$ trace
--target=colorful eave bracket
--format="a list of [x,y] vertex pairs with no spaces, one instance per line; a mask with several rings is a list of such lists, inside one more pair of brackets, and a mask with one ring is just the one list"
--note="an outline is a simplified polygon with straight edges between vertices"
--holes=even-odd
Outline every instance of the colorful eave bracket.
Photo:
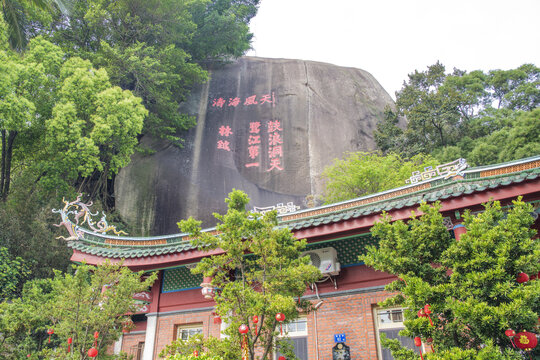
[[[338,203],[297,211],[279,217],[279,226],[287,227],[293,231],[298,238],[314,239],[350,231],[369,231],[369,227],[378,219],[383,211],[390,212],[394,219],[408,218],[412,210],[416,210],[419,204],[424,201],[430,203],[440,200],[443,204],[442,212],[453,212],[467,206],[472,195],[476,206],[491,199],[498,200],[496,194],[505,199],[509,196],[528,195],[536,196],[540,201],[540,155],[524,159],[495,165],[471,168],[462,172],[462,175],[446,179],[441,177]],[[67,245],[74,250],[72,261],[98,264],[108,259],[114,262],[124,259],[124,265],[138,269],[167,267],[171,264],[193,262],[209,254],[198,250],[190,242],[186,233],[151,237],[136,237],[107,235],[105,230],[117,230],[107,224],[104,217],[95,225],[87,220],[90,215],[95,215],[77,205],[66,202],[65,212],[58,210],[52,210],[62,215],[62,223],[68,230]],[[83,217],[88,227],[72,222],[68,215]],[[511,193],[502,190],[512,188]],[[212,232],[214,228],[205,230]]]

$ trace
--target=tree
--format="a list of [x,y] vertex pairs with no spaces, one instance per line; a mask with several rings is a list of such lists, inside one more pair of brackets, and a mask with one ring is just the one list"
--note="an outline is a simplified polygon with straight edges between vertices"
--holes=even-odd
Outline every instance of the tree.
[[[524,330],[535,330],[540,312],[540,281],[532,281],[522,284],[515,281],[519,273],[537,274],[540,269],[540,242],[534,239],[535,231],[529,227],[535,222],[531,215],[532,207],[518,199],[506,213],[498,202],[487,203],[483,212],[477,215],[467,212],[462,219],[467,231],[459,241],[454,240],[443,224],[439,203],[431,207],[424,203],[420,207],[421,217],[413,216],[407,224],[401,221],[392,222],[386,214],[372,229],[372,233],[380,240],[378,248],[369,246],[366,254],[360,257],[368,265],[378,270],[394,274],[400,278],[387,286],[387,290],[398,293],[383,302],[382,306],[398,305],[406,308],[403,335],[411,337],[419,336],[424,340],[432,337],[435,354],[426,354],[425,359],[521,359],[505,334],[506,329]],[[385,340],[382,345],[390,347],[395,359],[400,360],[418,358],[412,351],[401,348],[396,340]],[[419,310],[424,308],[430,305],[431,317],[418,316]]]
[[[136,313],[138,306],[133,298],[134,293],[147,290],[156,278],[156,274],[152,274],[144,280],[140,279],[143,272],[133,273],[121,264],[106,264],[96,267],[85,265],[76,266],[74,274],[64,274],[56,273],[55,279],[39,280],[28,283],[21,299],[15,299],[12,303],[0,303],[0,312],[2,320],[0,324],[1,343],[0,352],[5,359],[26,357],[27,353],[58,359],[88,359],[88,349],[94,346],[94,332],[98,332],[97,348],[100,354],[119,337],[130,313]],[[51,343],[47,342],[46,329],[54,329]],[[67,338],[72,338],[71,353],[66,353]],[[28,341],[23,340],[25,335]]]
[[29,1],[13,0],[1,0],[2,14],[7,23],[8,39],[12,48],[20,51],[24,49],[28,40],[27,35],[30,19],[39,19],[43,21],[47,21],[52,13],[54,13],[61,9],[67,11],[65,1],[57,0],[33,0]]
[[29,275],[29,271],[23,259],[19,257],[14,258],[9,254],[8,249],[4,247],[0,247],[0,301],[11,299],[16,297],[25,278]]
[[[442,162],[455,160],[458,156],[469,160],[469,154],[476,142],[485,142],[488,135],[505,127],[513,128],[512,121],[520,111],[532,112],[540,105],[540,68],[530,64],[525,64],[514,70],[494,70],[487,73],[480,71],[466,72],[455,68],[452,73],[446,73],[443,64],[436,63],[423,72],[417,71],[411,74],[401,90],[396,93],[396,112],[386,112],[384,120],[380,122],[374,135],[378,148],[385,152],[391,151],[410,156],[421,153],[431,154]],[[492,143],[483,146],[490,154],[499,149],[498,153],[490,157],[491,161],[504,156],[504,151]],[[399,116],[407,120],[407,127],[403,130],[398,125]],[[517,159],[519,155],[514,151],[512,159]]]
[[179,113],[179,107],[189,94],[193,86],[205,82],[209,77],[204,69],[242,55],[250,46],[251,35],[248,25],[250,20],[256,13],[259,0],[128,0],[115,1],[107,0],[78,1],[70,14],[57,17],[53,23],[52,31],[44,25],[42,33],[52,34],[53,42],[57,43],[68,53],[91,61],[96,66],[105,68],[111,76],[112,83],[141,97],[144,105],[150,112],[144,124],[144,133],[167,139],[177,145],[181,145],[181,133],[195,124],[194,117]]
[[420,170],[428,166],[434,166],[439,164],[435,159],[430,156],[422,155],[417,155],[409,159],[404,158],[398,154],[394,153],[389,153],[384,155],[379,152],[357,152],[349,153],[345,158],[340,160],[336,159],[333,164],[325,169],[322,175],[326,180],[326,190],[324,198],[326,203],[333,203],[382,191],[406,185],[405,180],[408,179],[413,171]]
[[[248,212],[244,209],[250,200],[244,192],[234,190],[225,201],[228,205],[228,212],[224,215],[214,214],[221,223],[216,226],[217,236],[201,231],[200,222],[190,218],[179,223],[180,228],[193,238],[192,243],[202,250],[207,251],[221,249],[222,254],[203,258],[192,272],[212,278],[211,285],[219,289],[214,299],[216,303],[216,312],[229,327],[223,332],[235,340],[235,346],[240,347],[241,337],[238,330],[241,324],[247,325],[250,330],[247,334],[249,358],[255,360],[255,348],[261,348],[261,359],[270,359],[279,342],[274,341],[279,333],[275,328],[279,325],[275,314],[283,313],[287,322],[298,318],[300,309],[306,313],[312,310],[311,303],[301,299],[308,283],[312,283],[320,277],[320,270],[308,264],[309,258],[299,256],[306,245],[306,240],[297,240],[288,228],[277,228],[277,216],[275,211],[263,214]],[[255,333],[252,318],[255,315],[259,317],[257,336]]]

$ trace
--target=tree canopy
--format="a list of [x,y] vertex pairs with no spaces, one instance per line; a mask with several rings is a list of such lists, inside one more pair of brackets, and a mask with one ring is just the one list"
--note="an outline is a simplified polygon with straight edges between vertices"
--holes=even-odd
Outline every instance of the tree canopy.
[[[517,199],[506,212],[498,202],[486,203],[484,211],[476,215],[468,211],[463,216],[463,224],[468,231],[457,241],[453,239],[443,224],[439,203],[432,206],[425,204],[420,205],[421,217],[413,216],[408,223],[400,221],[393,222],[387,215],[372,228],[372,232],[380,241],[378,247],[369,247],[367,253],[359,258],[378,270],[394,274],[400,278],[385,287],[389,291],[397,294],[383,302],[380,306],[401,306],[405,308],[405,329],[400,334],[410,337],[420,336],[423,342],[432,340],[435,353],[426,354],[426,359],[521,359],[504,331],[512,328],[517,332],[524,330],[535,330],[540,312],[540,280],[523,283],[516,281],[520,273],[538,274],[540,267],[540,242],[534,239],[535,231],[530,228],[535,219],[531,216],[532,206]],[[397,340],[387,340],[382,343],[391,349],[395,360],[417,359],[418,355],[409,350],[401,348]],[[428,304],[432,317],[419,316],[421,309],[425,309]]]
[[431,156],[417,155],[407,159],[396,153],[389,153],[384,155],[380,152],[356,152],[350,153],[343,159],[336,159],[333,164],[325,169],[322,175],[326,182],[325,194],[324,199],[326,203],[333,203],[382,191],[406,185],[405,180],[409,178],[412,172],[428,166],[434,166],[440,163]]
[[[299,317],[300,308],[305,313],[312,311],[311,302],[300,299],[309,284],[320,278],[320,271],[309,263],[309,258],[299,256],[306,245],[306,240],[297,240],[288,228],[277,228],[277,215],[275,211],[263,214],[248,212],[244,210],[250,199],[241,191],[233,190],[226,200],[229,209],[225,215],[214,214],[220,222],[216,227],[217,235],[201,232],[200,223],[192,218],[180,222],[179,226],[193,238],[192,243],[205,251],[221,249],[224,253],[203,258],[192,272],[212,278],[211,283],[218,291],[214,298],[216,312],[228,326],[224,333],[234,339],[237,347],[241,342],[241,336],[238,329],[243,324],[248,326],[247,341],[249,352],[249,359],[255,360],[255,348],[262,348],[261,359],[270,359],[273,355],[273,350],[277,348],[283,350],[283,342],[278,341],[276,327],[280,325],[276,318],[276,313],[284,314],[286,323]],[[258,324],[253,323],[253,316],[258,316]],[[257,325],[258,331],[253,330]]]
[[[80,359],[88,359],[88,350],[95,346],[100,354],[104,354],[106,349],[122,334],[122,330],[131,314],[136,313],[140,305],[132,298],[135,293],[147,290],[156,279],[156,274],[151,274],[143,280],[141,272],[135,273],[120,264],[106,263],[97,267],[82,265],[75,267],[74,274],[62,274],[57,272],[54,278],[30,281],[26,284],[21,298],[8,302],[0,303],[0,354],[3,359],[20,359],[30,354],[31,358]],[[68,338],[72,339],[70,354],[66,351]],[[47,333],[49,329],[54,330],[49,343]],[[98,340],[93,336],[97,330]]]
[[[455,68],[452,73],[447,73],[443,64],[436,63],[423,72],[417,71],[410,74],[408,80],[396,94],[396,110],[387,109],[384,119],[378,124],[374,135],[378,146],[383,152],[392,151],[411,156],[421,153],[431,154],[442,162],[451,161],[461,157],[467,159],[471,165],[485,165],[501,161],[512,160],[536,154],[540,145],[540,138],[535,130],[530,135],[523,127],[527,128],[526,121],[539,123],[540,117],[537,111],[540,104],[540,69],[532,64],[524,64],[516,69],[466,72]],[[398,124],[399,117],[403,117],[408,121],[405,129],[400,128]],[[503,147],[499,145],[508,143],[513,144]]]

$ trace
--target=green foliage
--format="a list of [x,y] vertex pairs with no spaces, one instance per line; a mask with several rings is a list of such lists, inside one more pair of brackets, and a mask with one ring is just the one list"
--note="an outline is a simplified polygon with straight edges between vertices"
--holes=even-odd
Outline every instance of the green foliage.
[[192,354],[187,355],[179,354],[170,355],[165,358],[168,360],[223,360],[223,357],[222,357],[218,355],[210,355],[206,353],[200,353],[200,354],[196,356]]
[[8,249],[4,247],[0,247],[0,301],[11,299],[18,295],[18,290],[21,286],[23,281],[30,273],[28,268],[23,259],[19,257],[14,258],[9,254]]
[[[520,331],[524,329],[535,330],[540,312],[540,281],[533,281],[523,284],[517,283],[516,278],[519,273],[537,274],[540,269],[540,242],[534,239],[535,231],[530,228],[534,221],[530,214],[532,207],[518,199],[506,213],[497,202],[485,204],[485,211],[477,215],[467,212],[463,218],[467,231],[458,242],[451,238],[442,221],[439,203],[431,207],[426,204],[420,205],[421,217],[414,217],[406,224],[401,221],[392,222],[387,215],[372,228],[372,233],[380,239],[379,248],[370,247],[366,255],[361,256],[361,260],[375,269],[398,275],[400,279],[388,285],[386,290],[397,291],[396,295],[383,302],[382,306],[399,305],[405,307],[405,329],[400,334],[411,337],[420,336],[424,339],[432,337],[436,354],[428,354],[427,359],[519,359],[504,332],[508,327]],[[416,315],[426,304],[430,304],[434,326],[430,326],[429,319]],[[402,354],[395,342],[387,341],[397,360],[409,359],[408,355]]]
[[110,75],[112,83],[141,97],[144,105],[150,112],[144,125],[144,133],[167,139],[176,144],[181,144],[181,132],[193,126],[194,118],[178,112],[179,105],[184,101],[194,85],[208,80],[207,72],[202,68],[240,56],[249,49],[251,37],[248,24],[256,12],[259,0],[128,0],[117,1],[105,0],[78,1],[68,16],[61,16],[56,19],[51,30],[45,27],[42,31],[52,36],[53,41],[61,46],[67,53],[91,60],[97,66],[104,67]]
[[405,180],[409,178],[412,172],[428,166],[434,166],[440,163],[430,156],[420,154],[407,159],[395,153],[389,153],[384,155],[379,152],[357,152],[355,153],[349,153],[346,158],[339,160],[335,159],[333,164],[325,169],[322,175],[326,180],[326,192],[324,197],[325,203],[331,203],[345,200],[382,191],[405,185]]
[[[415,71],[397,94],[396,111],[387,110],[383,121],[378,124],[374,135],[378,148],[385,152],[392,151],[410,156],[421,153],[429,153],[442,162],[452,161],[460,157],[467,159],[470,164],[483,165],[530,156],[538,153],[540,138],[535,130],[530,134],[523,121],[515,122],[517,118],[531,118],[531,122],[538,123],[540,116],[537,111],[540,104],[540,68],[530,64],[525,64],[514,70],[494,70],[487,73],[480,71],[467,72],[456,69],[450,74],[445,73],[445,68],[441,63],[436,63],[423,72]],[[407,127],[404,131],[397,125],[400,116],[407,120]],[[501,144],[513,144],[502,148]]]
[[[226,201],[229,209],[225,215],[213,214],[221,222],[216,226],[217,236],[201,231],[200,222],[190,218],[179,223],[180,228],[193,237],[192,243],[202,250],[209,251],[219,250],[219,254],[203,258],[192,272],[214,277],[211,284],[219,290],[214,299],[216,303],[216,311],[228,325],[224,333],[230,336],[237,350],[241,340],[238,329],[241,324],[247,324],[252,330],[247,334],[249,347],[249,358],[253,360],[255,356],[255,348],[260,348],[262,352],[261,359],[269,359],[276,346],[275,337],[280,332],[275,330],[278,323],[274,316],[278,313],[283,313],[287,322],[298,318],[300,309],[306,312],[313,310],[309,301],[298,300],[304,294],[307,284],[317,280],[320,276],[318,269],[308,264],[309,259],[300,255],[306,244],[306,240],[297,240],[287,228],[277,228],[277,212],[269,212],[263,215],[246,211],[245,208],[250,199],[240,191],[234,190]],[[259,317],[259,332],[255,337],[251,320],[255,314]]]
[[219,339],[211,336],[207,337],[199,334],[190,337],[188,340],[177,339],[167,346],[160,352],[159,357],[173,360],[188,358],[193,355],[194,351],[198,351],[199,357],[209,357],[210,359],[219,358],[218,360],[236,360],[242,357],[239,347],[234,343],[236,339],[225,338]]
[[[137,307],[132,297],[134,293],[146,290],[156,278],[155,273],[141,282],[141,273],[133,273],[121,264],[112,265],[107,263],[98,267],[83,265],[78,266],[73,274],[61,274],[57,272],[54,279],[36,280],[26,284],[22,298],[0,304],[0,333],[2,338],[0,353],[6,359],[25,357],[29,353],[57,359],[84,359],[89,348],[94,345],[94,331],[100,332],[97,347],[101,355],[121,334],[122,324],[128,317],[128,313],[136,311]],[[67,340],[70,336],[73,340],[71,354],[66,354]],[[52,342],[48,344],[46,331],[53,328]]]

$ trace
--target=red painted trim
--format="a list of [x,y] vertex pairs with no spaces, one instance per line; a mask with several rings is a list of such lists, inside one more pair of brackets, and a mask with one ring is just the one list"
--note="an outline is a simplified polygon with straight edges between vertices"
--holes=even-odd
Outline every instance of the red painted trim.
[[[123,260],[123,265],[126,266],[135,271],[146,270],[150,270],[162,267],[170,267],[194,262],[204,257],[213,255],[222,254],[222,250],[219,249],[206,252],[198,250],[192,250],[176,253],[156,256],[152,256],[137,258],[129,258]],[[74,250],[71,261],[76,262],[84,262],[91,265],[99,265],[108,260],[112,263],[119,263],[122,259],[107,258],[82,252],[78,250]]]
[[[497,200],[501,201],[505,200],[514,199],[521,195],[536,193],[540,191],[540,180],[537,180],[511,185],[501,188],[492,189],[481,192],[443,200],[441,200],[441,212],[448,212],[480,205],[491,200]],[[310,240],[331,235],[335,237],[365,232],[372,227],[375,222],[380,219],[380,213],[340,222],[304,229],[294,231],[296,238],[306,238]],[[387,211],[393,220],[404,220],[410,218],[413,211],[418,215],[422,215],[417,206],[400,209]]]
[[[509,201],[523,195],[527,200],[527,195],[535,194],[534,199],[540,197],[540,179],[519,183],[462,196],[441,200],[441,211],[451,213],[456,210],[479,207],[490,200]],[[307,238],[309,242],[325,240],[368,232],[375,222],[380,219],[380,213],[334,223],[293,231],[298,239]],[[164,255],[125,259],[123,264],[135,271],[169,267],[196,262],[205,257],[223,253],[220,249],[209,251],[192,250]],[[109,259],[75,250],[70,261],[83,262],[93,265],[101,264],[107,260],[116,263],[120,261],[119,259]],[[419,216],[418,205],[406,208],[387,211],[394,220],[405,220],[410,218],[413,211]]]

